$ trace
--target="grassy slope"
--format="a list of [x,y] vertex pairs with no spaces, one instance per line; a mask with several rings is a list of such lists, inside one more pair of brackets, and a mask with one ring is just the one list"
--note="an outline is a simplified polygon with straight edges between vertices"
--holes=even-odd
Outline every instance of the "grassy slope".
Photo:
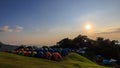
[[64,59],[60,62],[52,61],[44,59],[36,58],[29,57],[23,56],[21,56],[13,54],[2,52],[0,52],[0,68],[105,68],[103,67],[98,65],[83,57],[75,53],[70,53],[67,57],[63,58]]

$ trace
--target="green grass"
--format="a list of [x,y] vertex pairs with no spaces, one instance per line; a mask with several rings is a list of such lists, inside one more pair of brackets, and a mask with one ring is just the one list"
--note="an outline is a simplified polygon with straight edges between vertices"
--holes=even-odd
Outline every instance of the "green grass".
[[100,66],[95,63],[94,63],[91,61],[83,57],[78,54],[74,53],[70,53],[68,56],[64,57],[62,61],[60,62],[53,61],[45,59],[37,58],[28,57],[24,56],[17,55],[3,52],[0,52],[0,68],[105,68],[107,67]]

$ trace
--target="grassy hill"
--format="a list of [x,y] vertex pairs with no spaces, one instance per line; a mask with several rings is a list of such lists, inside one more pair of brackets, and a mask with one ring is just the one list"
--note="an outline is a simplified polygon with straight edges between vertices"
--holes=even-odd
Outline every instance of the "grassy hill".
[[37,58],[28,57],[24,56],[17,55],[3,52],[0,52],[0,68],[105,68],[107,67],[100,66],[87,59],[83,57],[78,54],[74,53],[70,53],[68,56],[64,57],[62,61],[60,62],[53,61],[45,59]]

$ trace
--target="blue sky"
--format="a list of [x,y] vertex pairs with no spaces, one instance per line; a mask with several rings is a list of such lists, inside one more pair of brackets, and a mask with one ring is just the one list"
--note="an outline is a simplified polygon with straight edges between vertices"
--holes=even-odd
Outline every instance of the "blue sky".
[[[119,21],[120,15],[120,0],[0,0],[0,41],[7,43],[14,44],[45,44],[50,45],[54,44],[61,39],[67,37],[72,38],[78,35],[79,34],[85,34],[92,38],[99,36],[105,37],[107,38],[120,40],[120,35],[119,37],[120,31],[120,19]],[[92,29],[88,31],[84,29],[85,24],[89,24],[92,25]]]

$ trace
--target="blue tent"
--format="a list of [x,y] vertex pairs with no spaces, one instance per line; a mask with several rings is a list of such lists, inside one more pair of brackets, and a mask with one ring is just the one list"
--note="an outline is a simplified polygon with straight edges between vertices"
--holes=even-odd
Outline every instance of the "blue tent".
[[51,48],[48,48],[48,50],[51,54],[52,53],[55,51]]
[[44,57],[44,53],[42,48],[39,48],[35,51],[37,51],[37,55],[35,56],[40,57],[42,57],[40,58]]
[[61,51],[61,55],[64,56],[69,55],[67,54],[71,51],[70,50],[69,48],[66,48]]
[[58,52],[58,48],[53,48],[54,52]]
[[44,57],[44,53],[42,51],[38,51],[36,56],[40,58],[43,58]]
[[110,60],[104,59],[103,62],[104,65],[106,65],[110,64],[109,61]]

